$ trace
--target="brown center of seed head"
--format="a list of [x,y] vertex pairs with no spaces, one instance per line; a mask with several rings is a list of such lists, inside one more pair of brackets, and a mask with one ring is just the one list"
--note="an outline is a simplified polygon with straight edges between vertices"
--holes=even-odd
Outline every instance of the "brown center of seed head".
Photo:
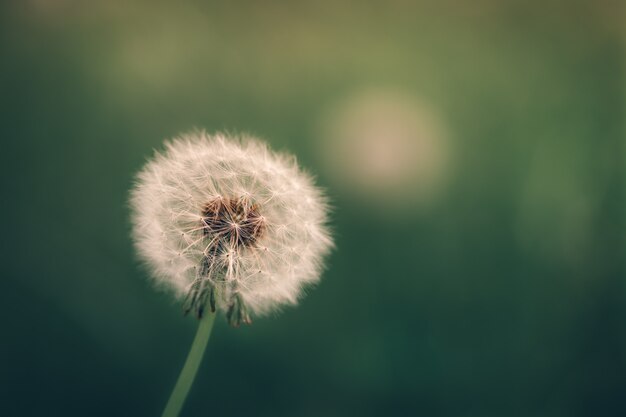
[[257,204],[252,203],[249,198],[242,197],[236,198],[218,197],[208,202],[204,207],[202,213],[203,234],[208,238],[214,240],[213,244],[216,249],[221,248],[221,250],[232,249],[240,249],[254,246],[263,233],[265,226],[265,219],[260,215]]

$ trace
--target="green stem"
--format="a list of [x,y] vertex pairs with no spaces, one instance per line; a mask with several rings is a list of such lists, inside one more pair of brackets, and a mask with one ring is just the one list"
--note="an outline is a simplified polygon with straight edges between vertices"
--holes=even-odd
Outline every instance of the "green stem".
[[177,417],[180,413],[193,382],[201,361],[210,336],[216,313],[206,312],[200,320],[197,332],[182,370],[173,391],[163,412],[162,417]]

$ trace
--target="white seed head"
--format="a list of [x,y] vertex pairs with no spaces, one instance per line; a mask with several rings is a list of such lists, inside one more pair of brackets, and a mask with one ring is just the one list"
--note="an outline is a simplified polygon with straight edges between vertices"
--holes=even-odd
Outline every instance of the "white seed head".
[[323,267],[323,259],[333,245],[327,225],[327,207],[326,200],[309,175],[300,170],[294,157],[269,150],[264,144],[251,137],[229,137],[223,134],[209,135],[203,132],[184,135],[167,143],[165,152],[155,154],[138,175],[131,197],[134,242],[141,258],[149,266],[158,285],[172,290],[179,297],[185,299],[185,312],[193,311],[200,318],[207,307],[224,311],[232,326],[250,322],[249,312],[261,315],[289,304],[296,304],[305,287],[318,281]]

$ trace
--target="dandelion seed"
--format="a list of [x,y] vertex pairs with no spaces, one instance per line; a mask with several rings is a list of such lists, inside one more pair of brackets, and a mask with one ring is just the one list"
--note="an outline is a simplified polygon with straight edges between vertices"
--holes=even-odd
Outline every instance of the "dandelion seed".
[[134,239],[139,255],[151,269],[156,283],[173,291],[176,296],[184,300],[184,311],[201,318],[208,309],[222,311],[233,326],[251,322],[251,314],[262,315],[286,305],[297,303],[304,287],[319,280],[324,256],[329,252],[332,242],[327,226],[327,206],[324,197],[314,185],[310,176],[301,171],[293,157],[271,151],[259,141],[250,137],[232,138],[222,134],[210,135],[201,132],[186,135],[167,143],[165,152],[156,154],[139,174],[130,200],[133,211]]

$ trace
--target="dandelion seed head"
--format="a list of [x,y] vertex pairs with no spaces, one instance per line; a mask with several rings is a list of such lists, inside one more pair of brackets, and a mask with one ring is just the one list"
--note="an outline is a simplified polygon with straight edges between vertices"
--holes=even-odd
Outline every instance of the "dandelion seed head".
[[323,267],[323,261],[333,244],[327,225],[327,202],[320,190],[316,188],[311,177],[299,168],[294,157],[269,150],[263,143],[251,137],[230,137],[223,134],[209,135],[202,131],[182,136],[166,143],[164,153],[157,152],[138,175],[131,197],[134,242],[140,257],[148,265],[157,284],[170,290],[178,297],[185,299],[186,311],[193,311],[199,318],[207,307],[225,312],[230,324],[250,323],[250,313],[262,315],[298,301],[305,287],[318,281]]

